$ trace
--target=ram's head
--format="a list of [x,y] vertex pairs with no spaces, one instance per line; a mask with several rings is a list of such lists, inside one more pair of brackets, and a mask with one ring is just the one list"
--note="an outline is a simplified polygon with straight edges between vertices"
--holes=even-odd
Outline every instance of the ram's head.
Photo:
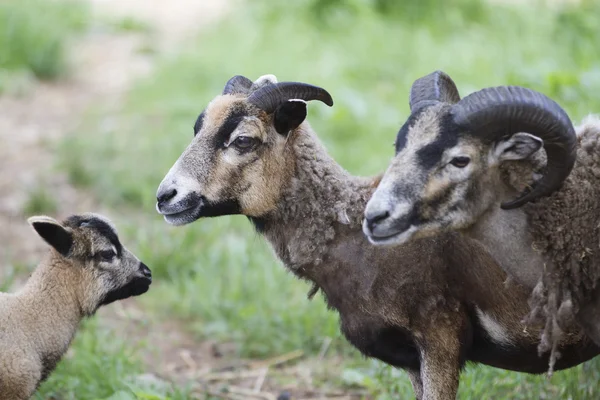
[[[374,244],[401,243],[413,238],[435,235],[445,230],[462,229],[472,225],[489,207],[515,208],[556,191],[570,173],[575,162],[577,141],[574,129],[568,116],[560,106],[542,94],[522,87],[507,86],[484,89],[461,99],[454,83],[444,72],[437,71],[418,80],[412,86],[410,99],[411,115],[397,135],[395,156],[373,196],[366,207],[363,231]],[[506,162],[520,162],[528,160],[543,147],[546,153],[547,162],[545,173],[521,193],[503,183],[500,167]]]
[[278,83],[274,76],[266,75],[253,82],[243,76],[235,76],[228,81],[222,94],[213,99],[199,116],[194,126],[194,138],[160,184],[157,194],[157,209],[171,225],[181,225],[189,223],[201,217],[234,214],[242,214],[252,217],[261,217],[274,209],[283,184],[291,178],[293,158],[287,156],[287,143],[289,138],[305,120],[307,112],[307,101],[318,100],[332,107],[334,101],[324,89],[304,83],[284,82]]

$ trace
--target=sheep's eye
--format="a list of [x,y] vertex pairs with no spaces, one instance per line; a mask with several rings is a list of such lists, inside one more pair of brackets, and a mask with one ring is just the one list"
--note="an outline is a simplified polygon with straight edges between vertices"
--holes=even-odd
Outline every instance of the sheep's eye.
[[456,157],[451,160],[450,163],[451,164],[456,167],[458,168],[462,168],[466,167],[469,163],[471,158],[462,156],[460,157]]
[[248,136],[239,136],[234,140],[232,144],[237,148],[241,150],[247,150],[254,146],[256,142],[256,139]]
[[114,251],[112,250],[107,250],[103,251],[99,251],[101,252],[97,253],[97,257],[102,261],[108,262],[112,261],[115,255],[116,255]]

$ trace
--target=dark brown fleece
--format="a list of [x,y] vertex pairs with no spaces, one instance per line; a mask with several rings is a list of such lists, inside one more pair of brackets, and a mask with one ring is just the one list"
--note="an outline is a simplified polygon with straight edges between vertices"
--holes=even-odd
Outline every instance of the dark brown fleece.
[[[530,300],[531,311],[525,320],[530,323],[543,322],[545,326],[539,348],[540,352],[555,351],[556,345],[561,338],[564,329],[573,323],[574,317],[583,305],[589,302],[600,276],[599,260],[600,244],[599,224],[600,218],[600,121],[594,118],[589,118],[578,128],[579,146],[575,167],[560,191],[525,207],[534,241],[534,250],[540,252],[546,260],[542,282],[536,287]],[[552,361],[559,355],[554,353]]]

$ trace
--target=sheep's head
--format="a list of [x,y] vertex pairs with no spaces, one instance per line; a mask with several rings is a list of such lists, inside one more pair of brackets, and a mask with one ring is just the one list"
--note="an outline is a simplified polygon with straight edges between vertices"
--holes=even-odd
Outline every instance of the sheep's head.
[[120,243],[115,226],[106,218],[97,214],[87,213],[79,215],[73,215],[61,223],[49,217],[43,216],[30,217],[28,221],[41,238],[54,249],[54,257],[61,259],[55,264],[63,267],[76,269],[77,282],[70,282],[71,285],[76,286],[80,289],[80,300],[86,313],[91,314],[100,306],[122,299],[143,294],[148,290],[151,283],[151,270]]
[[[569,117],[557,104],[542,94],[520,87],[500,87],[485,89],[470,95],[461,100],[453,81],[440,70],[418,80],[413,84],[410,97],[411,115],[397,135],[395,156],[366,208],[363,230],[373,244],[399,244],[413,238],[435,235],[445,230],[462,229],[474,224],[485,211],[503,201],[510,200],[501,204],[502,209],[512,209],[556,191],[569,174],[574,164],[577,139]],[[500,191],[501,167],[505,161],[528,160],[543,146],[548,160],[545,174],[515,199],[498,198],[517,194]]]
[[201,217],[235,214],[242,214],[252,217],[260,217],[275,209],[283,186],[290,178],[292,160],[288,153],[288,139],[306,118],[306,101],[319,100],[332,107],[333,102],[331,97],[324,89],[303,83],[287,82],[278,83],[273,75],[266,75],[253,82],[241,76],[235,76],[226,85],[222,95],[215,97],[199,116],[194,127],[194,138],[163,180],[157,191],[157,210],[169,224],[183,225],[194,221]]

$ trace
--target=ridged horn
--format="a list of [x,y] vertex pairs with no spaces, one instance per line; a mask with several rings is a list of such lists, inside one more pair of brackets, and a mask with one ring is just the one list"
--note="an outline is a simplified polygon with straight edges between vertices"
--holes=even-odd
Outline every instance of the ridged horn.
[[333,100],[331,96],[325,89],[305,83],[293,82],[282,82],[265,86],[252,93],[248,98],[249,102],[268,113],[274,112],[276,108],[284,102],[293,99],[301,99],[307,101],[318,100],[330,106],[333,106]]
[[460,127],[471,132],[472,134],[493,142],[520,132],[526,132],[542,139],[547,156],[547,167],[544,176],[534,183],[531,189],[526,189],[517,199],[501,204],[502,209],[513,209],[541,197],[547,196],[559,189],[572,170],[576,159],[577,140],[574,128],[568,115],[557,103],[539,92],[516,86],[503,86],[481,90],[469,95],[453,106],[454,122]]
[[251,87],[253,83],[251,80],[241,75],[236,75],[231,78],[226,84],[223,91],[222,95],[243,93],[244,94],[249,93]]
[[442,71],[438,70],[423,77],[416,80],[413,84],[410,92],[409,101],[411,113],[425,106],[434,104],[438,102],[444,102],[454,104],[460,101],[460,96],[457,88],[454,82],[447,74]]

